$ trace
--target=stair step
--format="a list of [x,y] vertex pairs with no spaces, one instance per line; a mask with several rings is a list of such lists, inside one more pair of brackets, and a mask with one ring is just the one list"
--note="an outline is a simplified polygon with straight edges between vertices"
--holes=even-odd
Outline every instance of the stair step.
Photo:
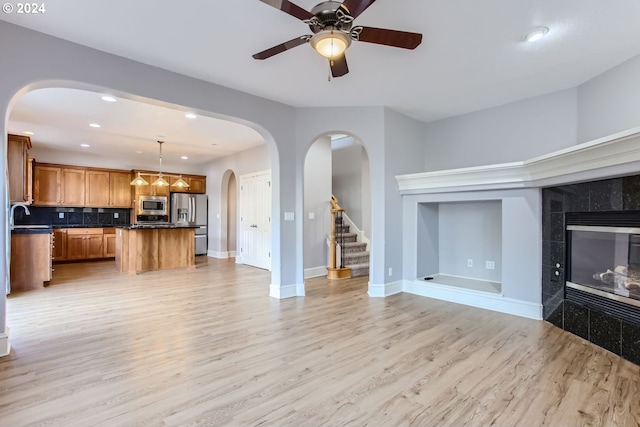
[[336,225],[336,233],[349,233],[350,227],[350,225],[342,224],[344,225]]
[[356,233],[337,233],[336,236],[336,241],[340,242],[341,238],[343,238],[345,243],[348,242],[356,242],[358,237]]
[[343,254],[344,262],[345,266],[350,266],[355,264],[368,263],[370,254],[366,251],[362,252],[345,253]]
[[349,253],[358,252],[365,252],[367,244],[366,243],[358,242],[345,242],[342,246],[342,250],[345,254]]
[[369,275],[369,263],[359,263],[361,264],[356,264],[348,266],[351,268],[351,277],[356,277]]

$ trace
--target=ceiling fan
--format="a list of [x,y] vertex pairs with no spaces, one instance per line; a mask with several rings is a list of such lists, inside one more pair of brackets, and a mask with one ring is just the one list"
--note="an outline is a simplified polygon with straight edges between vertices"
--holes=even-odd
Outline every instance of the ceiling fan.
[[263,60],[308,42],[321,55],[329,59],[332,77],[338,77],[343,76],[349,72],[346,59],[345,52],[353,40],[408,49],[414,49],[422,42],[422,34],[373,27],[353,26],[353,21],[377,0],[362,0],[326,1],[319,3],[310,12],[287,0],[259,0],[265,3],[301,20],[308,25],[313,34],[298,37],[253,55],[254,59]]

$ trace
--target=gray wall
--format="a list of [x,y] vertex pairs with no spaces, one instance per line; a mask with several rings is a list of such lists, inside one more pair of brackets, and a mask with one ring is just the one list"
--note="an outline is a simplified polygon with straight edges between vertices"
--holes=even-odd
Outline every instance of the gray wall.
[[[501,282],[502,258],[502,210],[501,201],[479,201],[473,202],[443,203],[439,205],[439,271],[434,272],[451,275],[492,281]],[[486,269],[485,261],[495,261],[495,270]],[[470,258],[473,262],[473,266],[469,268],[467,262]]]
[[332,150],[332,163],[333,167],[332,182],[332,192],[338,198],[340,206],[345,209],[346,213],[358,228],[363,231],[368,238],[371,236],[371,191],[369,159],[365,147],[349,137],[351,144],[342,145]]
[[574,88],[455,117],[425,124],[425,166],[427,171],[440,170],[521,161],[574,145],[576,140],[576,105],[577,90]]
[[[384,175],[385,179],[385,221],[384,246],[389,249],[385,253],[386,281],[381,283],[395,282],[402,279],[402,200],[395,177],[397,175],[421,172],[425,169],[423,162],[425,148],[422,142],[423,123],[400,114],[390,109],[385,109],[384,123],[385,149]],[[381,172],[372,161],[371,166],[373,171],[372,178]],[[371,186],[374,191],[379,190],[373,181]],[[392,273],[388,274],[391,267]],[[372,212],[376,212],[374,207]]]
[[636,127],[640,126],[640,56],[635,57],[579,86],[578,91],[578,144]]
[[[304,165],[304,268],[326,268],[328,264],[328,259],[326,239],[330,232],[331,216],[330,212],[332,164],[331,138],[327,136],[322,136],[309,148]],[[308,218],[310,213],[314,213],[315,219]]]
[[[271,169],[271,163],[269,158],[267,145],[263,145],[215,160],[204,170],[207,177],[207,194],[209,198],[209,205],[208,250],[215,252],[226,252],[233,242],[227,242],[227,230],[231,220],[223,221],[223,212],[227,210],[229,198],[224,196],[231,187],[228,180],[223,179],[229,170],[234,173],[236,181],[239,181],[240,177],[245,174]],[[236,192],[237,199],[237,187],[234,187]],[[233,224],[237,227],[235,220]]]

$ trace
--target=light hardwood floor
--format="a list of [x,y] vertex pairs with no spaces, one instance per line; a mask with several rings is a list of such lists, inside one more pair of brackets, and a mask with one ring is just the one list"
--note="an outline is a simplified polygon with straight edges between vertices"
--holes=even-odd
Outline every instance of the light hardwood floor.
[[8,321],[13,348],[11,356],[0,359],[0,427],[35,426],[427,426],[640,426],[640,368],[546,323],[405,294],[375,300],[367,296],[367,277],[335,282],[315,278],[307,282],[307,297],[278,300],[268,297],[270,277],[266,271],[200,257],[196,270],[149,272],[134,277],[116,273],[113,261],[57,266],[49,288],[8,297]]

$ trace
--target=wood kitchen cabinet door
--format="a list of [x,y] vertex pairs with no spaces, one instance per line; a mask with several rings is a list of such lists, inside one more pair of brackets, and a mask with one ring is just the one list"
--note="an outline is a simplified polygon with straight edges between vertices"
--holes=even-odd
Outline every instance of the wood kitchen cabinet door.
[[115,230],[113,230],[113,234],[106,234],[109,233],[106,229],[103,238],[103,246],[104,250],[103,255],[104,258],[114,258],[116,255],[116,237]]
[[86,170],[85,175],[85,206],[94,207],[106,207],[110,205],[110,174],[108,171],[90,170]]
[[53,232],[53,260],[57,262],[67,260],[67,229],[54,229]]
[[206,178],[204,177],[198,177],[192,176],[189,180],[190,185],[189,192],[195,194],[205,194],[206,190]]
[[86,235],[79,235],[67,234],[67,260],[79,260],[85,258],[85,246],[86,248],[85,239]]
[[61,199],[61,169],[58,167],[52,167],[35,165],[34,174],[34,204],[44,206],[59,206]]
[[31,147],[31,142],[29,136],[14,135],[8,134],[7,163],[9,183],[10,199],[11,204],[18,203],[25,203],[29,204],[32,200],[31,175],[30,169],[32,165],[28,157],[28,152]]
[[89,235],[85,236],[86,248],[85,259],[104,258],[104,236],[101,234],[97,234],[93,235]]
[[64,206],[85,206],[85,170],[81,169],[61,168],[61,194],[62,198],[60,204]]
[[103,228],[72,228],[67,230],[67,260],[78,260],[87,259],[104,258],[104,243]]
[[115,207],[130,208],[132,204],[132,192],[130,183],[132,179],[130,173],[122,172],[110,172],[109,185],[109,193],[110,207]]

